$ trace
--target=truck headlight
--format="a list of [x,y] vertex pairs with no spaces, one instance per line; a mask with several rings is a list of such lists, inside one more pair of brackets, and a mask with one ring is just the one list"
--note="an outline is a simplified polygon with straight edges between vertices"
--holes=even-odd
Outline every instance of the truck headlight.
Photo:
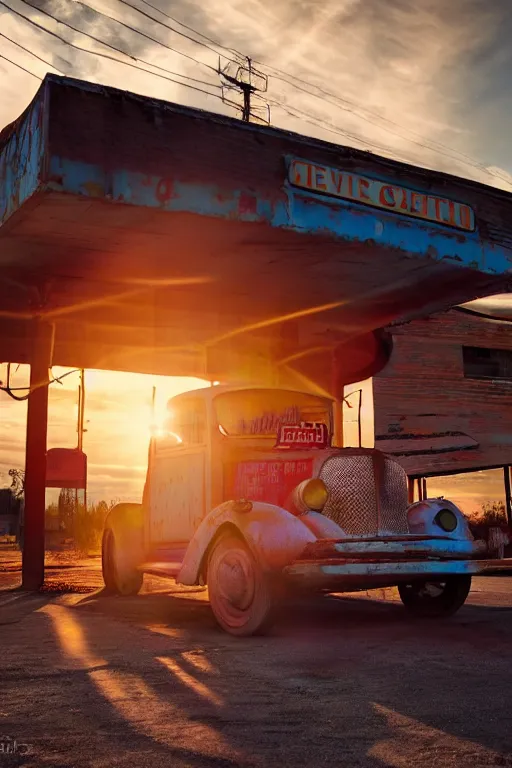
[[458,519],[456,515],[452,510],[448,509],[441,509],[436,515],[434,519],[435,523],[443,530],[446,532],[453,532],[457,527],[458,523]]
[[314,511],[321,512],[327,502],[329,494],[327,488],[324,483],[320,478],[311,478],[300,483],[295,490],[294,495],[294,504],[299,513],[304,513],[310,510]]

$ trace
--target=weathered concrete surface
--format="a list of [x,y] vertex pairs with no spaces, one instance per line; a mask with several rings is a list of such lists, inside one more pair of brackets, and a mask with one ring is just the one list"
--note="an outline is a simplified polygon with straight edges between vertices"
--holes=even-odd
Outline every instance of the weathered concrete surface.
[[311,766],[457,768],[512,765],[512,737],[508,722],[512,668],[509,661],[512,626],[511,580],[504,578],[476,579],[469,603],[454,619],[443,623],[412,621],[393,600],[373,602],[363,597],[328,598],[288,607],[271,637],[235,640],[216,630],[204,594],[171,587],[171,594],[160,591],[165,582],[149,581],[150,593],[127,599],[72,594],[11,597],[14,593],[0,593],[0,625],[1,733],[30,746],[30,753],[4,764],[53,767],[114,766],[218,768],[224,766]]
[[[48,592],[54,593],[60,590],[74,590],[86,593],[101,589],[103,585],[100,556],[96,555],[88,557],[80,555],[73,551],[46,551],[45,556],[45,566],[46,576],[44,590]],[[21,567],[22,559],[21,552],[17,549],[0,544],[0,595],[2,591],[16,589],[21,586]]]

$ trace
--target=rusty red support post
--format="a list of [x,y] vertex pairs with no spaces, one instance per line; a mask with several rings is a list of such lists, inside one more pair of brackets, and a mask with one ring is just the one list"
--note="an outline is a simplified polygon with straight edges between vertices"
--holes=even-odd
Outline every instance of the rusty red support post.
[[46,465],[49,379],[49,370],[52,364],[53,344],[53,328],[50,324],[37,320],[34,323],[34,329],[30,376],[30,394],[28,400],[26,444],[24,534],[22,565],[22,587],[27,590],[38,590],[44,582]]
[[509,526],[512,526],[512,503],[511,480],[511,466],[504,466],[504,479],[505,489],[506,505],[507,521]]

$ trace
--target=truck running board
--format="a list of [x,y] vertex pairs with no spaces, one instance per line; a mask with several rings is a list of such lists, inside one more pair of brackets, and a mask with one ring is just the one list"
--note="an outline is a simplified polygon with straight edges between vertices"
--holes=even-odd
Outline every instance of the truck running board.
[[145,573],[168,578],[176,577],[180,570],[187,550],[186,546],[178,548],[160,548],[152,552],[149,560],[139,566],[138,570]]
[[151,575],[169,578],[176,577],[181,567],[182,563],[180,562],[148,562],[138,566],[138,570]]

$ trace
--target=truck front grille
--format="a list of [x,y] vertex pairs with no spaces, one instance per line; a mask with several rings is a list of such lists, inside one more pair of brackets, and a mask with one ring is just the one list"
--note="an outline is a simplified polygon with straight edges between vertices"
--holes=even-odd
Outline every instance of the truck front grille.
[[399,464],[377,451],[360,449],[355,451],[350,450],[329,458],[324,462],[319,475],[329,489],[329,499],[323,513],[334,521],[349,535],[399,534],[408,533],[407,518],[406,513],[408,504],[407,481],[405,472]]

